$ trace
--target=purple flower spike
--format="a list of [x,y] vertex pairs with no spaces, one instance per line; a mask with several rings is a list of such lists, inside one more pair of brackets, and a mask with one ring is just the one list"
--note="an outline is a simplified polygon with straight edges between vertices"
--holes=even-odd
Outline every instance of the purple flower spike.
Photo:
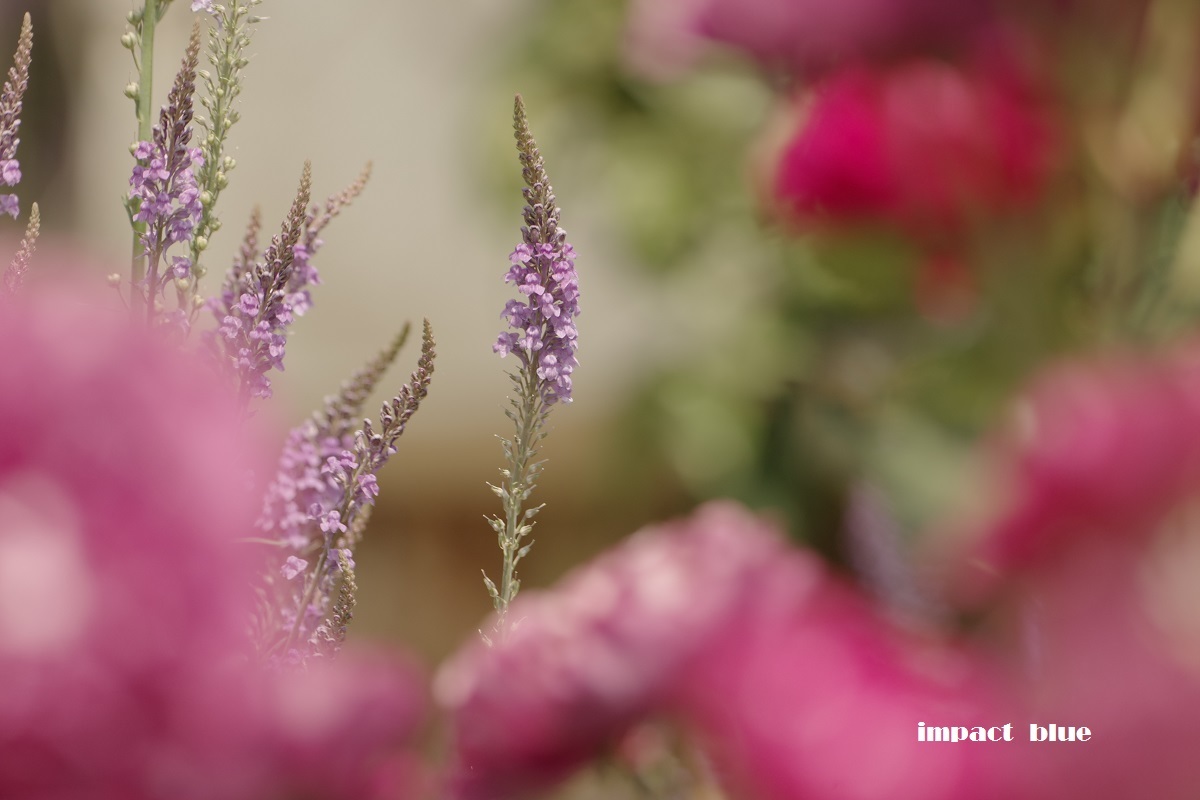
[[[340,394],[326,399],[324,408],[288,434],[274,478],[266,493],[257,529],[282,546],[272,549],[260,588],[266,599],[255,620],[255,636],[260,653],[271,663],[305,663],[312,658],[333,655],[340,648],[354,604],[353,552],[362,536],[379,490],[376,475],[396,449],[395,443],[428,390],[434,359],[432,333],[426,322],[419,368],[397,397],[383,406],[379,434],[360,417],[363,405],[407,338],[408,325],[386,350],[343,385]],[[288,569],[302,563],[303,579],[292,580]],[[289,580],[278,581],[281,573]]]
[[[135,222],[141,223],[140,236],[147,261],[145,282],[133,290],[143,292],[150,319],[155,315],[155,300],[170,279],[186,279],[190,274],[192,264],[190,258],[168,257],[168,250],[177,244],[189,245],[203,210],[195,173],[204,163],[200,148],[189,148],[192,136],[193,101],[200,46],[200,32],[197,26],[193,31],[182,65],[154,130],[152,140],[137,142],[132,151],[137,162],[130,177],[129,208]],[[0,177],[6,167],[0,161]]]
[[220,323],[218,335],[207,337],[212,350],[233,369],[240,384],[244,403],[253,398],[268,398],[273,394],[268,374],[273,368],[282,371],[289,325],[312,306],[309,287],[321,283],[317,271],[310,261],[322,244],[319,234],[365,187],[370,175],[370,163],[349,187],[327,199],[324,205],[309,205],[311,190],[311,168],[306,162],[299,190],[279,235],[273,238],[266,252],[259,257],[258,238],[261,228],[261,215],[255,210],[241,248],[224,281],[220,296],[211,299],[207,305]]
[[514,129],[524,182],[523,241],[510,253],[510,266],[504,281],[515,285],[520,297],[507,302],[501,316],[512,330],[501,332],[492,349],[502,357],[514,353],[522,368],[509,373],[515,392],[508,415],[516,427],[513,439],[502,439],[507,465],[502,471],[503,485],[491,487],[504,504],[504,515],[490,517],[488,522],[497,534],[504,563],[500,584],[484,575],[484,583],[499,614],[492,633],[502,639],[508,633],[504,614],[520,588],[515,568],[533,544],[522,543],[532,531],[538,507],[522,509],[533,491],[542,466],[537,454],[550,406],[557,402],[569,403],[572,399],[572,374],[576,366],[577,332],[573,319],[579,312],[577,276],[574,265],[574,252],[558,222],[560,214],[541,156],[530,130],[522,98],[517,94],[514,106]]
[[[27,87],[32,45],[32,28],[30,15],[25,13],[13,62],[0,95],[0,183],[8,187],[17,186],[22,176],[19,163],[16,159],[16,151],[20,141],[18,137],[23,96]],[[6,213],[16,218],[19,212],[18,197],[14,194],[0,195],[0,213]]]
[[518,97],[515,126],[518,149],[526,183],[523,240],[510,255],[511,267],[505,277],[526,300],[510,300],[502,315],[513,331],[502,332],[492,348],[503,358],[512,352],[521,363],[523,371],[536,373],[538,388],[546,404],[572,401],[572,374],[576,366],[577,334],[573,319],[580,313],[577,273],[574,266],[575,252],[566,241],[566,233],[559,225],[560,212],[539,151],[529,130],[522,103]]

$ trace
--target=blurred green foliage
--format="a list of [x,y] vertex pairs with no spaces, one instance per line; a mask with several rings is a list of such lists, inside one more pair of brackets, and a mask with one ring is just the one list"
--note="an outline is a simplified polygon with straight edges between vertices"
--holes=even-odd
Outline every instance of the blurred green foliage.
[[[694,501],[723,495],[784,513],[796,535],[839,560],[846,498],[862,482],[882,490],[906,530],[918,531],[971,497],[980,435],[994,425],[1016,389],[1047,361],[1085,348],[1110,324],[1112,287],[1106,262],[1113,240],[1095,236],[1076,196],[1049,198],[1057,213],[994,224],[972,244],[975,305],[961,320],[941,321],[917,307],[920,256],[904,240],[881,230],[805,239],[766,225],[757,213],[746,164],[772,104],[768,83],[741,63],[702,68],[672,84],[654,84],[631,73],[622,60],[626,3],[588,0],[534,0],[501,79],[539,100],[539,140],[557,157],[556,173],[574,172],[576,184],[593,187],[603,224],[629,255],[627,263],[605,267],[628,270],[635,285],[653,287],[679,307],[664,311],[664,325],[688,316],[690,346],[647,375],[622,416],[622,479],[631,487],[675,485]],[[1164,264],[1171,262],[1183,217],[1178,197],[1151,203],[1132,257]],[[1166,282],[1147,273],[1117,293],[1136,292],[1138,304],[1162,304]],[[1190,323],[1196,314],[1179,295],[1171,331]]]

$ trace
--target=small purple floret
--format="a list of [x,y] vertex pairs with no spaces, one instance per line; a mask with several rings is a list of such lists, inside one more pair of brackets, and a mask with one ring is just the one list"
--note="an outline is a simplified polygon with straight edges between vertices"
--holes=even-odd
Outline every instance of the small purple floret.
[[534,365],[547,403],[571,401],[572,383],[571,376],[576,366],[577,334],[574,319],[579,312],[578,279],[574,264],[575,253],[571,245],[564,242],[559,246],[543,243],[518,245],[510,257],[511,267],[504,280],[514,285],[529,301],[509,300],[501,316],[513,330],[501,333],[493,347],[494,351],[503,357],[513,352],[525,367]]

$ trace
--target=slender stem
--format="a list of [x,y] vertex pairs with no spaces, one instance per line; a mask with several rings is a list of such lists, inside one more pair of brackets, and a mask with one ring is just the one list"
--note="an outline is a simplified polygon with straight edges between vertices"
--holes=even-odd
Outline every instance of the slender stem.
[[[159,17],[159,0],[146,0],[141,16],[140,31],[139,87],[136,104],[138,124],[138,141],[150,141],[153,129],[152,103],[153,91],[153,56],[156,25]],[[142,299],[139,286],[146,276],[145,249],[142,242],[146,229],[146,222],[134,222],[133,227],[133,240],[131,262],[131,306],[136,317]],[[153,306],[153,297],[148,295],[145,300]]]
[[532,358],[521,374],[521,387],[522,402],[516,421],[516,434],[508,467],[505,534],[502,544],[503,570],[499,596],[497,628],[504,630],[504,619],[510,604],[517,594],[516,567],[522,540],[528,530],[521,530],[527,524],[521,509],[525,493],[533,488],[532,482],[531,463],[537,453],[536,442],[544,412],[544,405]]

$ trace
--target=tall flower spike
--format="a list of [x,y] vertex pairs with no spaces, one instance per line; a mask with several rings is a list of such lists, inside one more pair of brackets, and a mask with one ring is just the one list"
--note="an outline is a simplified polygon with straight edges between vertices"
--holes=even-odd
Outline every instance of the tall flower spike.
[[[311,191],[311,164],[306,161],[295,199],[279,233],[274,237],[262,258],[239,274],[232,271],[220,297],[213,303],[212,308],[220,327],[211,340],[237,378],[244,407],[253,398],[269,398],[272,393],[268,372],[272,369],[282,370],[288,328],[298,314],[296,293],[290,290],[295,264],[295,250],[303,234]],[[245,257],[257,249],[257,222],[253,219],[239,258]]]
[[[280,323],[270,339],[281,360],[286,328],[295,317],[303,316],[312,306],[309,288],[320,283],[319,274],[310,261],[324,242],[318,236],[332,219],[362,191],[370,174],[370,164],[354,182],[340,193],[330,196],[322,207],[315,204],[310,208],[307,192],[302,203],[298,197],[286,224],[289,230],[294,225],[297,229],[293,238],[289,232],[287,252],[289,259],[284,277],[278,288],[280,311],[277,318]],[[249,368],[242,360],[239,349],[230,349],[244,330],[245,323],[262,307],[262,297],[256,306],[253,297],[260,295],[260,278],[256,278],[253,263],[256,258],[261,221],[256,210],[251,220],[242,245],[223,284],[221,293],[206,304],[215,316],[224,344],[218,346],[245,373]],[[270,397],[270,381],[251,377],[249,396]],[[258,332],[262,335],[272,332],[260,328]]]
[[[265,494],[263,510],[257,526],[273,547],[260,590],[260,605],[253,632],[260,650],[269,660],[297,663],[317,654],[332,655],[337,649],[353,603],[354,586],[346,588],[353,571],[352,553],[365,528],[377,486],[373,479],[354,480],[354,486],[363,488],[363,498],[353,498],[344,521],[339,513],[333,521],[328,510],[342,509],[346,493],[345,471],[353,459],[358,421],[363,405],[406,341],[410,328],[407,324],[391,345],[345,383],[337,395],[326,398],[323,408],[288,434],[276,476]],[[342,541],[333,541],[332,534],[347,526]],[[314,587],[312,599],[304,604],[304,596],[311,583]],[[284,648],[298,623],[295,645]],[[337,552],[321,561],[332,544]],[[349,569],[343,568],[341,555],[348,559]],[[426,345],[432,359],[431,341]]]
[[[147,320],[153,320],[157,313],[156,302],[168,279],[189,280],[192,259],[185,256],[175,256],[168,267],[165,263],[169,248],[178,243],[189,246],[202,212],[202,202],[194,171],[205,162],[201,148],[189,148],[192,136],[193,102],[200,47],[200,27],[197,22],[193,27],[182,65],[152,133],[152,141],[140,141],[134,147],[133,154],[137,161],[130,180],[129,203],[133,221],[145,224],[140,239],[146,261],[145,277],[140,285],[131,289],[145,298]],[[183,324],[190,321],[190,312],[180,309]]]
[[36,248],[36,244],[40,229],[40,215],[37,203],[33,203],[25,235],[13,260],[4,275],[4,289],[8,296],[15,294],[22,282],[24,274],[28,268]]
[[294,313],[298,316],[302,315],[312,306],[308,287],[321,284],[319,274],[310,261],[323,244],[320,234],[329,223],[363,191],[370,177],[372,165],[369,161],[356,180],[342,191],[328,198],[322,208],[314,204],[307,214],[303,236],[294,249],[295,264],[288,288],[293,298]]
[[[206,131],[202,145],[204,161],[199,170],[198,181],[202,199],[202,212],[192,241],[190,254],[192,279],[186,290],[181,290],[180,299],[197,296],[198,282],[207,272],[200,262],[201,254],[207,247],[209,237],[222,226],[213,210],[221,192],[228,184],[228,175],[236,166],[236,161],[225,154],[225,145],[230,130],[240,119],[240,114],[232,107],[241,90],[241,72],[248,62],[244,52],[251,42],[250,27],[260,19],[251,14],[251,9],[260,4],[262,0],[232,0],[215,7],[208,1],[192,3],[192,11],[202,10],[214,16],[215,24],[209,29],[208,58],[214,69],[200,74],[206,95],[200,101],[208,114],[197,121]],[[198,310],[198,305],[192,302],[192,312]]]
[[530,372],[546,404],[572,401],[572,374],[576,366],[577,332],[573,318],[579,314],[577,274],[574,267],[575,252],[566,240],[566,233],[559,225],[560,212],[539,151],[529,128],[523,102],[519,95],[515,99],[514,128],[525,186],[523,193],[527,203],[523,211],[523,241],[510,256],[511,268],[505,277],[505,282],[514,284],[527,299],[510,301],[501,315],[514,331],[502,333],[493,348],[502,357],[512,352],[521,363],[523,372]]
[[308,510],[309,522],[323,534],[313,567],[306,572],[303,591],[293,609],[284,612],[293,622],[282,649],[290,660],[304,660],[308,656],[335,653],[340,641],[337,607],[345,607],[345,602],[333,600],[347,580],[352,580],[352,572],[342,568],[345,562],[353,569],[353,553],[365,528],[367,516],[379,492],[377,474],[396,451],[396,443],[428,392],[434,368],[435,345],[429,320],[424,320],[421,355],[417,367],[400,393],[382,406],[377,434],[368,419],[353,436],[354,446],[326,459],[320,473],[338,494],[333,504],[314,503]]
[[522,510],[543,467],[536,458],[551,404],[571,401],[572,375],[576,365],[577,333],[573,318],[579,313],[577,274],[574,265],[575,254],[559,224],[560,213],[539,151],[528,126],[523,100],[517,94],[514,110],[514,128],[524,181],[523,242],[513,251],[505,281],[514,284],[527,300],[510,300],[502,314],[514,331],[501,333],[493,349],[503,357],[512,352],[520,363],[520,370],[509,373],[515,392],[506,415],[515,423],[515,437],[502,440],[507,464],[502,470],[503,484],[491,487],[503,502],[505,515],[489,518],[503,556],[503,572],[499,587],[484,573],[484,581],[498,614],[493,631],[503,634],[507,608],[520,589],[515,567],[533,545],[523,543],[534,527],[532,519],[541,506]]
[[[13,62],[0,95],[0,185],[12,187],[18,184],[22,177],[19,163],[16,158],[16,152],[20,141],[18,137],[23,96],[27,87],[32,45],[32,26],[30,14],[25,13]],[[0,213],[7,213],[15,219],[19,213],[19,204],[17,194],[0,194]]]

